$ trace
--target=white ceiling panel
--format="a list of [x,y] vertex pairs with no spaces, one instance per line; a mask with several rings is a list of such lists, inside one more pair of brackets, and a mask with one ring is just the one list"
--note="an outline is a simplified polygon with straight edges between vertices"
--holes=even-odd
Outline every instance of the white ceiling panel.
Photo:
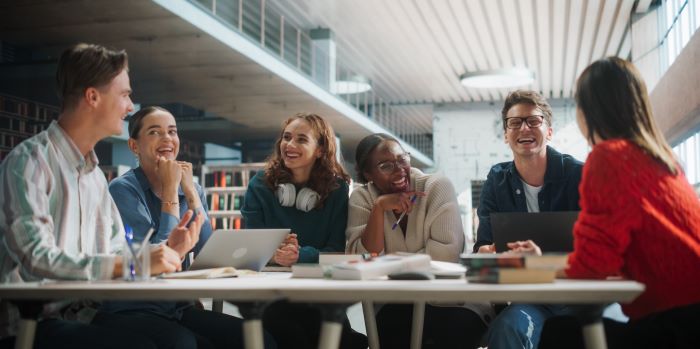
[[[629,52],[628,45],[623,44],[635,0],[359,0],[265,0],[270,6],[284,14],[286,19],[304,29],[323,27],[329,28],[335,33],[339,60],[356,72],[369,77],[377,94],[394,105],[489,101],[499,101],[505,97],[507,90],[490,90],[468,89],[459,84],[459,74],[480,70],[526,66],[535,73],[536,81],[532,86],[525,86],[542,92],[549,97],[571,98],[574,81],[583,69],[594,60],[605,56]],[[409,122],[416,121],[415,127],[430,127],[431,113],[423,113],[426,120],[419,122],[415,116],[404,118]]]

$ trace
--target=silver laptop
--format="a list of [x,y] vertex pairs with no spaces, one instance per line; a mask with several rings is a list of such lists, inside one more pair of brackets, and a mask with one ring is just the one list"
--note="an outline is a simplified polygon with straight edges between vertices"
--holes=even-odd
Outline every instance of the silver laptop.
[[192,264],[190,270],[232,266],[238,269],[247,269],[259,271],[263,268],[273,255],[276,250],[290,232],[290,229],[251,229],[229,230],[218,229],[214,231]]
[[508,250],[507,243],[515,241],[532,240],[541,248],[542,252],[573,252],[573,227],[578,215],[579,211],[556,211],[554,212],[540,212],[536,213],[518,212],[492,212],[490,216],[493,240],[497,252],[503,252]]

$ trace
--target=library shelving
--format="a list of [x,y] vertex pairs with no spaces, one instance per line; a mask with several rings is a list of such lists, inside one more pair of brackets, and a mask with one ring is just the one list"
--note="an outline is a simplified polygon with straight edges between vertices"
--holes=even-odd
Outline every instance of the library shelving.
[[235,165],[201,165],[201,172],[202,184],[207,199],[207,203],[209,207],[209,215],[213,229],[240,229],[242,225],[241,209],[249,181],[258,171],[264,169],[265,163],[247,163]]
[[57,119],[60,110],[56,107],[8,95],[0,94],[0,162],[4,159],[14,147],[23,141],[46,129],[53,120]]

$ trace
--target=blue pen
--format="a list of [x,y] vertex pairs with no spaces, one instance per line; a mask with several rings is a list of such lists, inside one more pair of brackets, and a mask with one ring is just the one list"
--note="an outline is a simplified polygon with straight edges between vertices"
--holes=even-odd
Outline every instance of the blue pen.
[[[397,221],[392,225],[392,230],[395,230],[398,226],[405,215],[406,215],[407,211],[404,211],[399,217]],[[411,198],[410,202],[412,203],[410,204],[414,204],[417,198],[417,196],[415,193]]]
[[132,245],[133,241],[133,231],[129,226],[125,225],[125,235],[126,245],[133,258],[130,259],[129,267],[129,271],[131,280],[134,280],[136,275],[135,271],[134,262],[136,263],[140,271],[141,269],[140,262],[138,256],[135,252]]

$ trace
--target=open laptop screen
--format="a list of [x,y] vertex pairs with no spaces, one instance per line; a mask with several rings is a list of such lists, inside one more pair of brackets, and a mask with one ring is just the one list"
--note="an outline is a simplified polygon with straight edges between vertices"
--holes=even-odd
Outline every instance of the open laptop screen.
[[191,270],[231,266],[240,269],[247,269],[259,271],[263,268],[273,255],[275,251],[290,232],[290,229],[250,229],[228,230],[219,229],[214,231],[192,264]]
[[497,252],[504,252],[508,250],[506,243],[515,241],[532,240],[541,248],[542,252],[573,252],[573,227],[580,211],[557,211],[555,212],[540,212],[536,213],[520,212],[492,212],[490,216],[493,239]]

